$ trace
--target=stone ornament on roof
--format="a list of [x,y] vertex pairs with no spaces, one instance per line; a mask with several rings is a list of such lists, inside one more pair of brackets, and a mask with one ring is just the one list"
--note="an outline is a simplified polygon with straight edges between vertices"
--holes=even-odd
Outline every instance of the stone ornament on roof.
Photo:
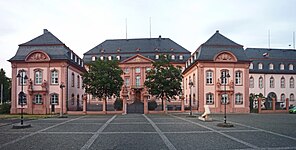
[[217,54],[214,60],[216,61],[220,61],[221,63],[221,61],[226,62],[224,61],[228,62],[226,61],[231,62],[236,62],[237,60],[234,55],[233,55],[228,52],[221,52],[223,53],[219,53],[218,56]]
[[33,62],[48,61],[50,60],[49,56],[45,53],[41,51],[34,51],[32,52],[27,56],[26,61]]

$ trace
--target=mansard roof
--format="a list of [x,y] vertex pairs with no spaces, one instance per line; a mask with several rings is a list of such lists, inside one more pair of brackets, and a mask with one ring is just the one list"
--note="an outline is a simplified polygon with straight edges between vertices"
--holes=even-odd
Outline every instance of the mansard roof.
[[[253,67],[253,69],[250,69],[250,73],[296,73],[296,50],[290,49],[278,49],[260,48],[246,48],[245,52],[248,58],[252,61]],[[258,69],[258,64],[262,62],[263,68],[264,69]],[[271,70],[269,68],[269,64],[273,64],[275,69]],[[294,65],[293,70],[289,70],[289,66],[290,64]],[[280,65],[284,63],[284,70],[280,70]]]
[[50,58],[50,60],[67,60],[76,65],[82,68],[83,68],[83,62],[81,58],[77,55],[69,48],[62,42],[50,32],[48,30],[44,29],[44,33],[41,35],[25,43],[19,45],[19,47],[14,57],[13,57],[9,60],[10,62],[15,61],[26,61],[27,56],[33,52],[38,51],[46,53]]
[[231,47],[243,47],[242,45],[238,44],[231,40],[219,33],[219,30],[217,30],[215,34],[211,37],[204,43],[203,42],[202,46],[216,46]]
[[175,42],[168,38],[161,38],[161,36],[158,38],[150,38],[128,39],[122,39],[106,40],[100,44],[96,46],[84,54],[84,58],[83,58],[85,62],[90,62],[92,56],[112,56],[116,57],[117,55],[121,57],[121,60],[123,60],[133,56],[137,54],[139,54],[153,60],[155,60],[155,55],[158,54],[165,54],[169,55],[173,54],[177,56],[179,55],[183,55],[184,59],[182,60],[175,59],[174,61],[179,62],[184,62],[190,56],[190,52]]

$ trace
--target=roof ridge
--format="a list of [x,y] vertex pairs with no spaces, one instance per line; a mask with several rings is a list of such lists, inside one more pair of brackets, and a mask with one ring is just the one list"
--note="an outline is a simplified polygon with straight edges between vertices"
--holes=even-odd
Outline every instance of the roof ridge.
[[29,41],[21,44],[18,46],[31,46],[40,45],[38,46],[43,45],[65,45],[65,44],[49,31],[46,29],[44,29],[44,33]]
[[217,30],[215,34],[210,37],[206,42],[201,45],[204,46],[236,46],[243,47],[243,46],[235,42],[223,35],[219,33],[219,30]]

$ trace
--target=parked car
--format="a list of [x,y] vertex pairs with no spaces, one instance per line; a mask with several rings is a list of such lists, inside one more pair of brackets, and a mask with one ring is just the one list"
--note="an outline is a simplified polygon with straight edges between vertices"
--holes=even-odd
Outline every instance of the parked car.
[[296,106],[292,107],[289,109],[289,113],[296,113],[296,107],[294,107]]

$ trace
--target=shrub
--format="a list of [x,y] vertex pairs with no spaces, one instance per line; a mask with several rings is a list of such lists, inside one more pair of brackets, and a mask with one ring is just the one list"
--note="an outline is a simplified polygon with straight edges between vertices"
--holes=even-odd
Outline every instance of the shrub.
[[122,110],[123,106],[123,100],[121,98],[117,98],[114,103],[114,109],[117,110]]
[[0,105],[0,114],[9,114],[10,113],[10,109],[11,105],[10,103],[2,103],[4,104]]
[[148,104],[148,110],[155,110],[157,107],[157,102],[153,100],[154,101],[149,101]]

